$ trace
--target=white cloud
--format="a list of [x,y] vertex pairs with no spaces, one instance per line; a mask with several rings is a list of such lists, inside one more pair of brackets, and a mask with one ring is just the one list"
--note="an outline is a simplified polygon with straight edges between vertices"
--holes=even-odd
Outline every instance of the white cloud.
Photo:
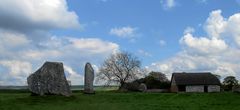
[[27,59],[40,60],[44,58],[58,57],[62,55],[63,53],[60,51],[56,50],[40,49],[41,50],[37,49],[28,49],[30,50],[21,51],[19,54],[23,55],[22,58]]
[[240,47],[240,29],[239,31],[240,27],[240,13],[236,13],[238,14],[235,14],[229,17],[226,28],[226,31],[228,35],[232,36],[236,44]]
[[214,37],[218,38],[225,30],[227,24],[225,20],[221,14],[222,11],[220,10],[214,10],[216,11],[212,11],[209,16],[209,17],[206,22],[205,25],[205,29],[209,36],[210,37]]
[[98,72],[99,74],[99,67],[97,65],[93,64],[92,65],[92,66],[94,70],[95,76]]
[[[26,85],[26,79],[29,74],[35,72],[46,61],[52,61],[63,62],[66,71],[67,77],[74,84],[83,84],[82,70],[86,62],[90,62],[95,64],[99,64],[109,55],[119,50],[119,45],[115,43],[107,41],[104,41],[98,38],[89,38],[69,37],[55,36],[50,34],[49,30],[54,29],[69,29],[82,27],[81,26],[78,21],[78,17],[74,11],[69,11],[66,0],[30,0],[20,0],[22,1],[14,0],[8,0],[6,1],[0,1],[0,54],[0,84],[9,85]],[[8,8],[13,7],[15,8]]]
[[1,38],[0,43],[0,47],[15,47],[22,46],[31,42],[31,41],[27,39],[27,38],[24,34],[8,31],[0,30],[0,40]]
[[216,38],[211,38],[211,39],[204,37],[199,37],[201,38],[195,37],[193,37],[192,34],[188,33],[186,34],[181,38],[180,42],[185,48],[186,46],[187,51],[193,53],[205,55],[208,54],[220,54],[220,53],[225,51],[228,47],[228,46],[225,42],[224,40]]
[[65,74],[68,74],[66,75],[67,79],[67,80],[71,81],[71,85],[79,85],[83,84],[84,78],[85,77],[81,74],[79,74],[70,67],[71,66],[64,65]]
[[2,77],[1,76],[0,80],[5,83],[3,84],[12,85],[20,85],[24,84],[25,86],[26,82],[26,78],[30,73],[31,71],[32,73],[32,64],[31,66],[30,62],[17,60],[0,60],[0,74]]
[[160,46],[162,46],[166,45],[166,41],[162,40],[159,41]]
[[9,70],[9,74],[13,76],[24,76],[28,75],[31,71],[31,67],[32,68],[30,63],[28,62],[13,60],[1,60],[0,63],[1,65],[7,67]]
[[176,1],[174,0],[160,0],[161,6],[162,4],[163,9],[168,10],[176,6]]
[[185,29],[183,37],[179,40],[183,50],[173,57],[165,60],[165,61],[156,62],[151,64],[148,69],[152,70],[156,70],[164,72],[170,77],[172,72],[183,72],[181,71],[190,72],[209,71],[215,74],[218,74],[222,76],[222,78],[229,75],[238,76],[236,77],[240,78],[240,58],[239,60],[240,53],[240,49],[234,45],[234,43],[238,44],[238,39],[240,39],[239,33],[240,17],[239,13],[234,14],[228,18],[224,18],[221,14],[221,10],[215,10],[210,13],[208,18],[205,23],[204,28],[208,35],[207,37],[201,37],[193,35],[193,29],[189,28]]
[[137,33],[136,34],[137,28],[132,27],[128,26],[125,27],[120,27],[112,28],[109,33],[112,35],[114,35],[121,38],[127,38],[131,39],[135,37],[136,37]]
[[205,29],[209,36],[210,37],[214,37],[218,38],[220,37],[224,39],[232,39],[236,45],[240,47],[240,29],[239,31],[240,25],[240,13],[236,13],[231,16],[228,18],[224,18],[221,14],[222,11],[220,10],[215,10],[210,13],[210,15],[205,24]]
[[[38,42],[31,42],[25,34],[17,33],[13,33],[6,31],[1,30],[0,36],[1,40],[0,47],[0,74],[5,77],[0,77],[0,81],[5,83],[1,84],[10,85],[16,85],[14,84],[21,85],[26,84],[26,79],[29,74],[34,72],[46,61],[58,61],[62,62],[66,65],[65,69],[68,75],[67,79],[71,80],[72,84],[83,84],[82,75],[82,71],[84,66],[86,62],[89,62],[97,64],[101,63],[107,56],[119,50],[119,46],[118,44],[96,38],[79,38],[54,36],[50,38],[43,41]],[[14,41],[15,37],[20,40],[18,42]]]
[[0,1],[0,16],[1,20],[0,21],[0,25],[2,28],[18,30],[24,31],[29,30],[38,29],[43,30],[47,30],[53,28],[77,28],[81,27],[78,21],[78,17],[75,12],[71,11],[69,11],[66,0],[20,0],[22,1],[16,0],[4,0]]
[[75,48],[81,50],[88,51],[86,52],[95,54],[100,53],[109,53],[109,50],[116,51],[118,51],[118,47],[120,47],[116,44],[111,42],[103,41],[97,38],[85,38],[87,39],[80,38],[82,39],[74,38],[67,38],[71,44],[72,45],[66,46],[67,48],[70,47]]
[[[31,45],[29,44],[30,49],[24,49],[17,53],[21,54],[21,58],[26,59],[38,60],[45,59],[54,59],[67,58],[72,59],[74,58],[79,59],[87,57],[89,58],[94,56],[100,59],[104,58],[108,55],[115,52],[119,51],[119,45],[115,43],[107,41],[104,41],[100,39],[96,38],[84,38],[64,37],[58,37],[54,36],[42,42],[39,42],[39,45],[35,46],[36,45]],[[41,46],[40,47],[40,48],[37,47]]]
[[239,74],[238,74],[240,71],[238,70],[239,66],[240,68],[239,63],[235,63],[229,60],[222,60],[226,57],[228,57],[226,55],[218,56],[207,56],[195,55],[187,53],[183,51],[183,52],[178,53],[176,56],[161,62],[152,63],[148,68],[150,70],[160,71],[165,73],[168,77],[170,80],[172,72],[212,72],[212,73],[221,75],[223,79],[226,76],[231,75],[239,77]]
[[184,30],[184,34],[190,33],[194,33],[195,31],[196,30],[192,27],[188,27]]

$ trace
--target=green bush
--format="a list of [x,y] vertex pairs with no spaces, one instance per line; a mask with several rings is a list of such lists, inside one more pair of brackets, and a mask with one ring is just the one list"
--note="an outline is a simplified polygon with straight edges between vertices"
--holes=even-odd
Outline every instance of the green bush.
[[128,91],[139,91],[138,88],[139,90],[139,85],[142,83],[146,84],[148,90],[149,89],[169,89],[170,87],[170,82],[165,75],[166,74],[164,74],[160,72],[150,72],[149,75],[144,78],[138,79],[128,83],[125,83],[121,89],[121,90]]
[[153,77],[152,76],[148,76],[144,78],[146,80],[144,81],[147,86],[148,89],[169,89],[170,87],[170,82],[168,81],[161,81],[157,80]]

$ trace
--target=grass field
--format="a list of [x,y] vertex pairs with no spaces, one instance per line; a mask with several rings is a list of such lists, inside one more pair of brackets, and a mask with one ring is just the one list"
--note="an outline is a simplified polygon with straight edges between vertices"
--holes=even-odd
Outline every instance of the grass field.
[[23,91],[0,91],[0,110],[240,110],[240,94],[232,93],[178,93],[180,94],[172,93],[137,93],[133,92],[129,93],[121,93],[110,91],[100,91],[93,95],[86,95],[76,90],[71,97],[55,96],[46,96],[42,97],[38,96],[30,96],[30,93]]

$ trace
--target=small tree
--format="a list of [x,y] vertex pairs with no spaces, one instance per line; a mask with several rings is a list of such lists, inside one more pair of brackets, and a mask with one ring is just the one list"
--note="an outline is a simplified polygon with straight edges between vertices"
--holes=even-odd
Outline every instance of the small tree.
[[170,82],[167,78],[166,75],[160,72],[153,72],[153,71],[149,73],[149,75],[144,78],[144,80],[149,90],[150,89],[164,89],[169,88],[170,84]]
[[238,84],[238,80],[233,76],[226,76],[228,77],[224,78],[223,85],[224,85],[224,89],[228,91],[231,90],[232,90],[233,86],[237,86]]
[[100,68],[99,73],[97,76],[98,79],[107,81],[107,85],[115,83],[116,84],[120,84],[119,90],[120,89],[123,87],[124,83],[125,84],[137,78],[137,77],[140,73],[140,66],[141,62],[138,59],[138,58],[127,52],[120,52],[118,53],[112,54],[110,57],[105,60],[103,64]]
[[168,80],[165,74],[164,74],[160,72],[155,72],[153,71],[149,73],[149,76],[151,76],[155,79],[161,82],[168,82]]

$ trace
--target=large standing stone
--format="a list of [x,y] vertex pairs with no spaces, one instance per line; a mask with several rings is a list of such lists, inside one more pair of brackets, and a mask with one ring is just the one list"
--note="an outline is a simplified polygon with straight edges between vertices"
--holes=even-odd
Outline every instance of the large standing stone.
[[45,95],[52,94],[59,95],[70,96],[71,94],[70,86],[69,85],[66,79],[64,72],[63,63],[57,62],[45,62],[43,66],[34,73],[30,75],[27,79],[28,86],[30,91],[34,94],[39,95]]
[[84,80],[85,78],[84,85],[84,93],[90,94],[94,93],[93,87],[94,75],[94,71],[90,63],[86,63],[85,68],[85,75]]

